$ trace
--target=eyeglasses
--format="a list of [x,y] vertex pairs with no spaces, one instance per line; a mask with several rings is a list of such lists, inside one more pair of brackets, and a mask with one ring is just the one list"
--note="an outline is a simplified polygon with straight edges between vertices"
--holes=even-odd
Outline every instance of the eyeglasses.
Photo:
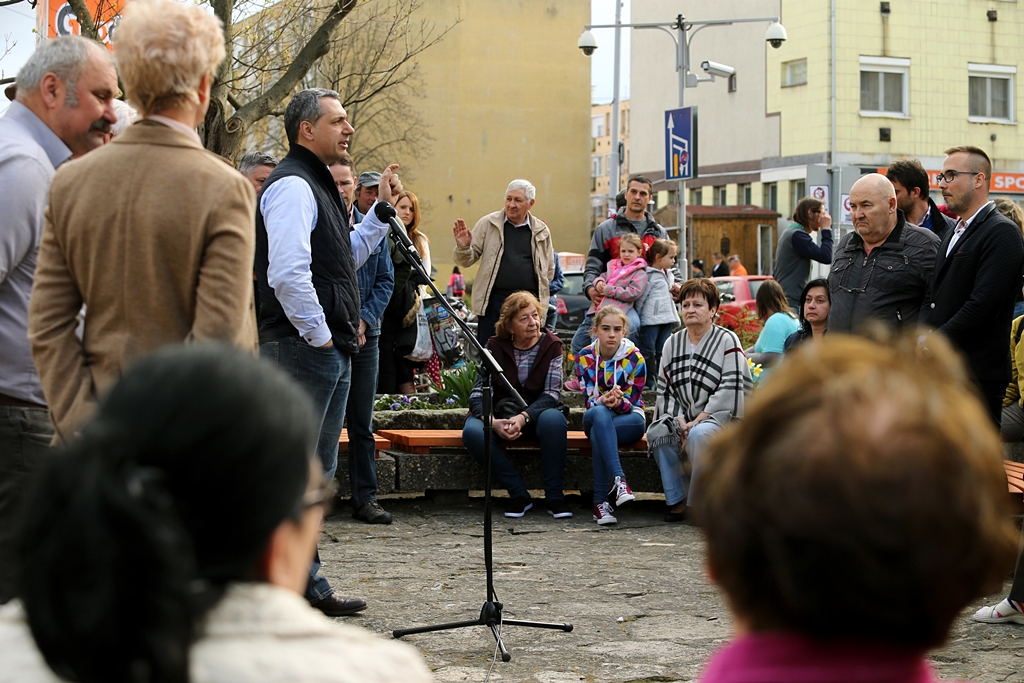
[[304,495],[301,502],[301,506],[304,510],[318,506],[322,507],[325,516],[329,513],[338,490],[338,486],[336,481],[321,477],[321,480],[314,489],[307,491]]
[[947,183],[952,183],[958,175],[976,175],[981,173],[979,172],[960,171],[950,170],[949,171],[939,172],[937,176],[937,181],[943,181]]

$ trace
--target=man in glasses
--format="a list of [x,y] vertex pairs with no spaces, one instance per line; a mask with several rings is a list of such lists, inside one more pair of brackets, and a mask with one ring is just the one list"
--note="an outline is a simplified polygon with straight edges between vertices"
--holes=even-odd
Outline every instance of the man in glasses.
[[922,323],[945,334],[964,355],[990,415],[998,427],[1000,421],[1002,398],[1011,376],[1009,345],[1013,306],[1024,277],[1024,240],[1015,224],[996,210],[988,197],[991,174],[991,161],[982,149],[971,146],[958,146],[947,150],[938,184],[950,210],[961,217],[955,228],[944,237],[940,245],[928,302],[922,312]]
[[930,186],[928,174],[918,159],[901,159],[891,163],[886,170],[886,176],[892,183],[896,193],[898,208],[904,212],[907,221],[921,227],[932,231],[941,239],[957,225],[955,220],[941,213],[929,195]]
[[903,211],[898,208],[895,191],[891,182],[881,174],[873,173],[861,177],[851,188],[849,200],[855,231],[843,237],[836,250],[828,280],[831,303],[828,332],[856,333],[870,320],[879,321],[895,330],[910,329],[916,324],[922,304],[927,296],[940,239],[932,233],[908,222]]

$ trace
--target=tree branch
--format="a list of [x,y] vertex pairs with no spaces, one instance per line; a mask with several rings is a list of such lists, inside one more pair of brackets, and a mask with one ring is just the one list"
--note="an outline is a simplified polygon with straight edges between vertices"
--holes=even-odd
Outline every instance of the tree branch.
[[99,37],[93,17],[84,0],[68,0],[69,4],[77,19],[81,28],[81,35],[98,41]]
[[266,115],[276,104],[280,102],[301,82],[315,62],[329,51],[332,33],[340,23],[356,6],[358,0],[337,0],[328,15],[300,51],[282,76],[261,95],[237,110],[233,118],[239,118],[245,125],[249,125]]

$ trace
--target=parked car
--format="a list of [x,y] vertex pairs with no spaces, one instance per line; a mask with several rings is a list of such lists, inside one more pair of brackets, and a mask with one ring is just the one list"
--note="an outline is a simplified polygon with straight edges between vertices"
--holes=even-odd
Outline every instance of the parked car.
[[755,298],[758,289],[763,282],[774,278],[767,275],[749,275],[747,276],[728,276],[711,278],[719,292],[721,303],[719,311],[718,324],[735,330],[738,315],[742,309],[756,310]]
[[556,295],[557,316],[555,324],[556,331],[575,332],[584,319],[585,315],[591,304],[590,300],[583,294],[584,271],[564,272],[565,281],[563,288]]

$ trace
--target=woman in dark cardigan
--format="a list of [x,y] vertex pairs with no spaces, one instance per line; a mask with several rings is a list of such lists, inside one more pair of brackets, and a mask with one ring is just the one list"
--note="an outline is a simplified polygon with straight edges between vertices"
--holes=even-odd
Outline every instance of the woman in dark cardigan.
[[[492,472],[498,486],[507,490],[511,499],[505,513],[505,517],[521,517],[534,505],[525,483],[501,449],[504,444],[522,437],[539,440],[547,509],[556,518],[567,518],[573,516],[564,499],[563,487],[566,456],[566,418],[559,409],[562,374],[562,341],[541,325],[547,310],[530,292],[518,291],[509,296],[502,305],[495,335],[488,340],[487,347],[501,367],[507,379],[528,405],[521,411],[513,406],[506,386],[499,380],[493,381],[494,418],[490,435]],[[482,384],[479,378],[469,398],[470,413],[463,428],[463,441],[470,453],[484,467],[484,424],[482,420],[483,396]]]

